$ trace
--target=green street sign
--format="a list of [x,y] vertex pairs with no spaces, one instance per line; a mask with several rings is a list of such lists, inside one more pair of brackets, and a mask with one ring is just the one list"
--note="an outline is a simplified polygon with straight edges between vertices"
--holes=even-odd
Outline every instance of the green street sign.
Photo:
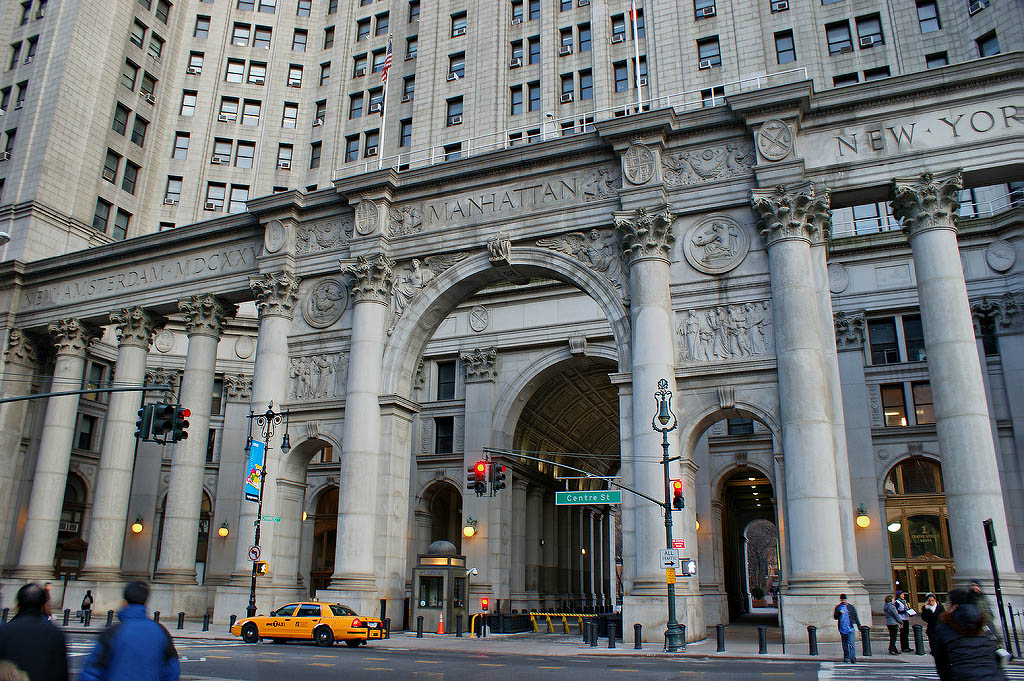
[[262,515],[262,522],[280,522],[282,517],[278,516]]
[[615,490],[614,491],[576,492],[556,492],[556,505],[579,505],[602,504],[621,504],[621,491]]

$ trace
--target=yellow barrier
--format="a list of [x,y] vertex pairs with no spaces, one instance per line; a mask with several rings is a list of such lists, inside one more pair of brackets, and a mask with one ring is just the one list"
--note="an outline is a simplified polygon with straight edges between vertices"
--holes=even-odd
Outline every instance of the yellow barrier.
[[482,613],[478,613],[471,616],[470,625],[470,638],[475,637],[475,618],[479,616]]
[[541,616],[545,617],[547,628],[547,633],[554,633],[554,627],[551,620],[552,616],[561,619],[563,626],[563,634],[571,634],[567,619],[570,617],[576,618],[581,632],[583,627],[583,618],[591,618],[598,617],[598,614],[564,613],[529,612],[533,629],[535,633],[539,633],[539,629],[536,622],[536,617]]

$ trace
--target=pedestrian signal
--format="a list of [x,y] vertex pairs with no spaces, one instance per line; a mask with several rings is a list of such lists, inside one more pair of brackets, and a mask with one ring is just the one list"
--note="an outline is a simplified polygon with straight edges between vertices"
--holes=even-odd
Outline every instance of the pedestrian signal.
[[154,409],[152,424],[151,435],[154,440],[171,432],[173,428],[175,413],[175,405],[162,403],[153,405]]
[[258,561],[255,563],[256,569],[256,574],[261,576],[269,574],[269,562],[265,561]]

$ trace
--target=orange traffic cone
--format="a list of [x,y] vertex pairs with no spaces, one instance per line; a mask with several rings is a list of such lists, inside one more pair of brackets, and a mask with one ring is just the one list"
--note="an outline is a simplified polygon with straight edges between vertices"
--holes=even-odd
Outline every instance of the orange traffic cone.
[[437,630],[437,634],[443,635],[445,633],[444,630],[443,613],[444,612],[440,613],[439,622]]

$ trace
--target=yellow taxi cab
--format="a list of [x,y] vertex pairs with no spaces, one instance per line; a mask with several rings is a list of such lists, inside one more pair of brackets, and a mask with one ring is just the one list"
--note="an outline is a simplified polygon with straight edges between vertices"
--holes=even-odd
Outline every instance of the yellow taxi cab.
[[382,639],[384,635],[382,620],[376,618],[359,616],[349,607],[337,603],[311,602],[289,603],[265,616],[241,619],[230,628],[230,633],[240,637],[247,643],[256,643],[262,638],[269,638],[276,642],[288,640],[313,640],[320,646],[331,646],[335,641],[342,640],[350,647],[356,647],[370,640]]

